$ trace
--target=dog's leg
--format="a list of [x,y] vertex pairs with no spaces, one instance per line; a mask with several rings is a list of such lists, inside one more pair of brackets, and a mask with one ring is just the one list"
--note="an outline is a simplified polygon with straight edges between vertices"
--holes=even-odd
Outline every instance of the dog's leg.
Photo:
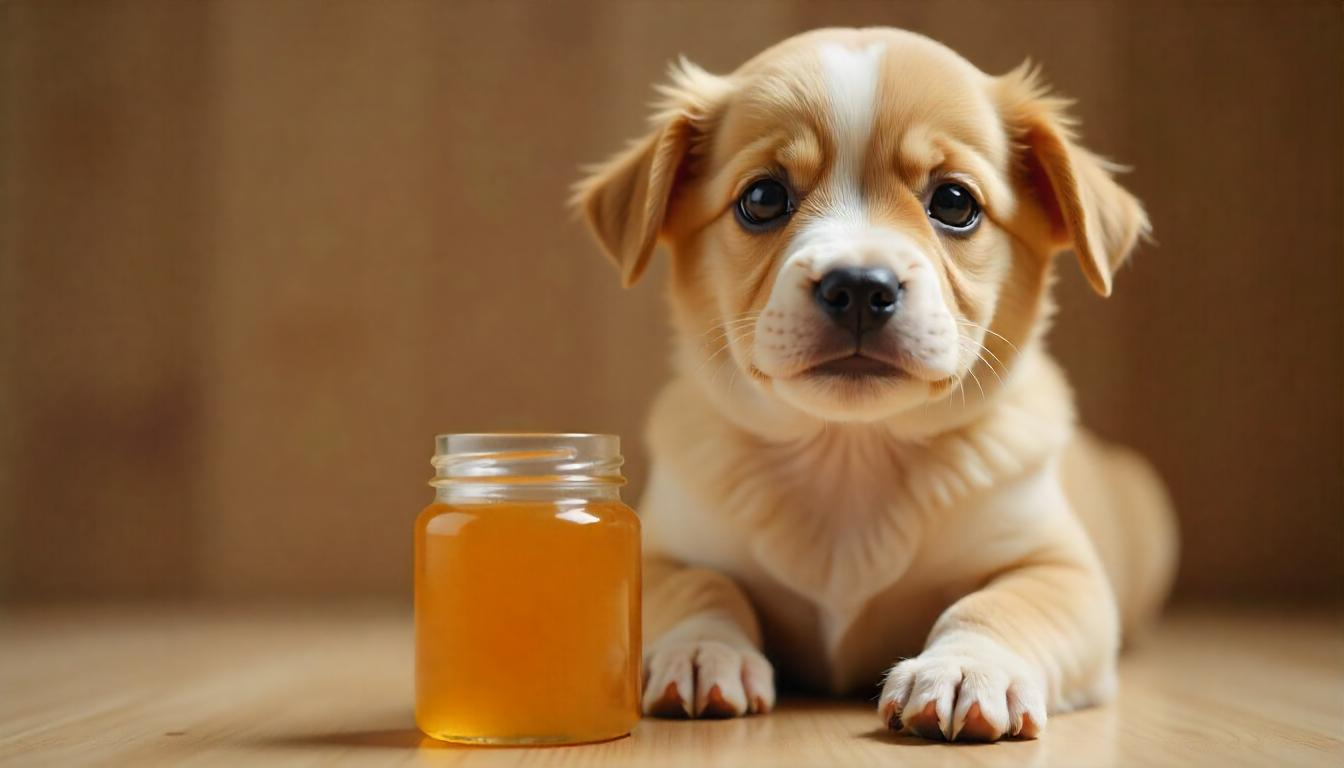
[[935,623],[924,651],[918,657],[899,662],[889,671],[878,706],[882,721],[894,730],[907,730],[926,737],[988,742],[1010,736],[1034,738],[1046,725],[1047,710],[1057,712],[1104,701],[1113,693],[1119,624],[1115,602],[1101,567],[1074,519],[1067,517],[1048,521],[1056,530],[1051,542],[948,608]]
[[770,711],[775,701],[773,669],[760,651],[761,637],[756,617],[744,593],[727,576],[707,569],[686,567],[667,558],[652,556],[644,560],[644,634],[645,638],[643,707],[645,714],[676,717],[723,717]]

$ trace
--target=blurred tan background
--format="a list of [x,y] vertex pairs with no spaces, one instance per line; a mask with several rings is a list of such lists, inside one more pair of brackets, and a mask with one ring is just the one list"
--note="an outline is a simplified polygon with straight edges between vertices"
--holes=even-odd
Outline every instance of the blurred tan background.
[[624,435],[635,500],[646,469],[639,433],[644,411],[667,371],[661,267],[628,293],[562,205],[579,164],[602,158],[642,128],[651,85],[681,52],[710,69],[727,71],[769,43],[813,26],[887,24],[929,33],[994,73],[1032,56],[1078,105],[1089,146],[1135,167],[1125,182],[1149,205],[1159,246],[1143,248],[1107,302],[1091,296],[1073,269],[1063,269],[1054,348],[1072,375],[1086,424],[1149,454],[1170,482],[1186,539],[1178,596],[1185,599],[1339,600],[1344,583],[1344,177],[1341,53],[1344,14],[1339,3],[831,2],[396,3],[241,1],[202,3],[0,2],[0,594],[13,599],[408,595],[412,517],[430,498],[428,460],[435,432],[513,429],[611,431]]

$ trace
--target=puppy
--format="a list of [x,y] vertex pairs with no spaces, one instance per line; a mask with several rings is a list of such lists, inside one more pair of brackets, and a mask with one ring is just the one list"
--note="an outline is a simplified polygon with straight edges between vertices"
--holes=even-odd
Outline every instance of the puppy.
[[656,400],[648,433],[653,465],[641,508],[645,534],[645,712],[656,715],[727,716],[768,712],[775,703],[775,678],[805,689],[841,693],[880,689],[881,723],[929,738],[984,740],[1038,735],[1049,715],[1105,701],[1113,694],[1120,637],[1154,616],[1170,584],[1175,556],[1174,524],[1159,480],[1139,458],[1074,432],[1070,390],[1042,343],[1051,311],[1052,255],[1071,248],[1090,285],[1101,295],[1149,225],[1141,205],[1113,180],[1110,165],[1078,146],[1061,99],[1048,95],[1029,66],[992,78],[931,39],[897,29],[830,29],[805,33],[769,49],[725,77],[683,62],[673,68],[649,133],[577,184],[574,202],[629,286],[641,277],[659,240],[670,248],[676,376]]

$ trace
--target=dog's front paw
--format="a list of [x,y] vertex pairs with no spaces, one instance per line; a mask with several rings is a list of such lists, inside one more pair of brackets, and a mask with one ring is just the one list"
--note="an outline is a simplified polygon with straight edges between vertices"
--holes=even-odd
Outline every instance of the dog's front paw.
[[670,640],[652,647],[645,660],[645,683],[642,706],[645,714],[663,717],[732,717],[750,713],[766,713],[774,706],[775,698],[772,667],[763,655],[747,645],[708,639]]
[[1035,738],[1046,726],[1046,706],[1043,688],[1029,666],[1017,655],[991,639],[967,635],[926,650],[920,656],[900,662],[888,673],[878,705],[883,724],[895,731],[907,730],[926,738],[969,741],[993,741],[1006,737]]

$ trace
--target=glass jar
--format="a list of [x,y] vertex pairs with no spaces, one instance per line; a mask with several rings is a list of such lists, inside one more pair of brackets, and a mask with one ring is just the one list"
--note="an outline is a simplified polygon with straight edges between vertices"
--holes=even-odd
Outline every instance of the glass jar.
[[420,729],[429,736],[447,741],[494,744],[580,743],[615,738],[629,733],[639,718],[640,661],[640,534],[638,518],[620,499],[622,460],[617,436],[592,434],[456,434],[437,437],[435,502],[420,512],[415,528],[416,719]]

